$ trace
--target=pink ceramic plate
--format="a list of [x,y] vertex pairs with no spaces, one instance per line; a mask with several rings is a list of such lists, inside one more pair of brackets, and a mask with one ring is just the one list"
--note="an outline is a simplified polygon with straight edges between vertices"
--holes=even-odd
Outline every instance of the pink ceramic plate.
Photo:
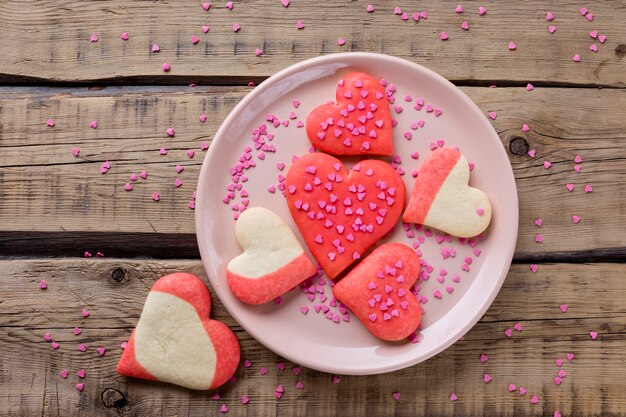
[[[324,56],[299,63],[277,73],[250,92],[228,116],[215,136],[201,170],[196,205],[196,230],[203,263],[215,292],[234,319],[255,338],[274,352],[298,364],[326,372],[349,374],[372,374],[396,370],[422,362],[452,345],[476,323],[489,307],[502,285],[510,265],[516,241],[518,222],[518,206],[515,182],[509,161],[498,136],[483,112],[459,89],[439,75],[417,64],[389,56],[365,53],[344,53]],[[243,184],[250,206],[262,206],[274,210],[298,233],[281,192],[268,193],[269,185],[278,186],[280,174],[286,175],[292,156],[306,153],[311,146],[304,129],[297,126],[298,119],[303,122],[314,107],[335,98],[336,84],[343,74],[355,70],[364,71],[387,80],[396,86],[395,103],[403,107],[402,113],[391,112],[399,122],[394,131],[394,145],[400,159],[408,194],[413,184],[412,172],[419,167],[437,139],[444,139],[446,146],[459,146],[469,161],[476,165],[471,175],[471,184],[485,191],[491,200],[494,216],[485,238],[474,247],[453,238],[447,243],[439,232],[413,228],[408,234],[400,224],[386,240],[418,245],[423,257],[433,268],[429,279],[421,282],[420,292],[429,300],[423,305],[425,311],[418,343],[385,343],[372,336],[352,314],[349,322],[335,323],[313,309],[320,304],[319,292],[312,303],[300,288],[284,295],[282,304],[269,303],[263,306],[250,306],[237,301],[226,284],[225,269],[229,260],[241,252],[234,236],[233,204],[242,205],[242,198],[235,188],[236,198],[227,205],[222,201],[232,180],[229,168],[237,164],[246,146],[253,146],[251,131],[266,122],[277,152],[265,152],[265,159],[260,159],[255,148],[250,155],[257,166],[244,171],[248,179]],[[275,128],[265,117],[269,113],[276,115],[280,121],[289,120],[289,125]],[[414,108],[417,98],[423,98],[425,102],[420,112]],[[323,287],[328,303],[332,294],[328,284]],[[412,130],[411,123],[424,120],[424,126]],[[444,259],[442,252],[454,248],[454,255]],[[438,118],[428,106],[442,110]],[[417,161],[409,156],[416,151],[421,155]],[[300,313],[301,306],[309,306],[308,314]],[[341,315],[337,308],[330,307],[331,314]],[[408,130],[413,134],[409,141],[403,136]],[[282,172],[275,166],[281,162],[286,165]],[[293,104],[294,99],[302,102],[297,109]],[[356,158],[344,161],[350,167]],[[460,283],[453,279],[458,274]],[[435,296],[438,289],[442,298]]]

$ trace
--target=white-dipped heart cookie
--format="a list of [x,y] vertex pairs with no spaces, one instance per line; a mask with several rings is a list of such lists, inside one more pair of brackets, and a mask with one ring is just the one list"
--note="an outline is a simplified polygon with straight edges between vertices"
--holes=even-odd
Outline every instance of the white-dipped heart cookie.
[[227,267],[227,282],[234,295],[244,302],[250,304],[262,304],[272,300],[294,287],[316,272],[316,268],[307,255],[289,226],[273,211],[260,207],[246,209],[239,217],[235,226],[236,238],[243,249],[243,253],[231,260]]
[[229,380],[237,368],[240,357],[239,343],[234,333],[223,323],[209,318],[211,301],[208,289],[200,279],[193,275],[185,273],[176,273],[160,278],[153,286],[147,297],[141,317],[127,344],[124,352],[117,367],[117,372],[123,375],[150,380],[167,382],[196,390],[206,390],[216,388]]
[[473,237],[483,232],[489,225],[492,213],[491,205],[487,196],[483,191],[469,186],[470,169],[467,160],[458,150],[450,148],[442,148],[434,151],[424,162],[420,169],[410,196],[408,204],[402,218],[404,222],[421,224],[435,228],[457,237]]

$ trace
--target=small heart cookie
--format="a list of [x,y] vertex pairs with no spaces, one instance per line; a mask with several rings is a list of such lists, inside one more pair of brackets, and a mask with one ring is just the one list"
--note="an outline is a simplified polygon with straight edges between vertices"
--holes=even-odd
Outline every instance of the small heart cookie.
[[234,295],[244,302],[250,304],[262,304],[272,300],[294,287],[316,272],[316,267],[310,260],[289,226],[276,214],[272,211],[261,207],[249,208],[241,213],[236,223],[235,230],[236,238],[243,249],[243,253],[230,261],[227,267],[227,282]]
[[416,282],[420,269],[420,260],[414,250],[407,246],[399,243],[389,243],[379,247],[374,251],[333,287],[333,295],[354,313],[373,335],[383,340],[394,341],[404,339],[417,329],[421,320],[421,308],[416,298],[410,290],[411,286]]
[[128,342],[117,367],[117,372],[123,375],[155,381],[162,381],[197,390],[206,390],[215,388],[227,382],[234,373],[239,363],[240,351],[238,340],[234,333],[223,323],[209,318],[211,301],[208,288],[198,277],[185,273],[175,273],[161,278],[152,286],[147,298],[139,321]]
[[393,150],[391,117],[390,108],[384,88],[378,80],[369,74],[355,72],[347,75],[339,81],[336,91],[337,104],[323,104],[314,109],[309,115],[306,122],[306,129],[308,137],[316,148],[328,153],[336,155],[393,155]]
[[441,148],[432,152],[422,165],[410,196],[408,204],[402,218],[404,222],[421,224],[433,227],[457,237],[473,237],[483,232],[489,225],[492,212],[489,200],[485,193],[468,185],[470,173],[468,162],[459,151],[451,148]]
[[381,238],[395,226],[402,212],[405,199],[405,186],[400,176],[388,163],[378,160],[363,160],[357,163],[349,173],[339,160],[329,155],[321,153],[311,153],[303,156],[294,162],[288,172],[286,179],[286,195],[289,209],[310,251],[320,264],[329,278],[333,279],[360,257]]

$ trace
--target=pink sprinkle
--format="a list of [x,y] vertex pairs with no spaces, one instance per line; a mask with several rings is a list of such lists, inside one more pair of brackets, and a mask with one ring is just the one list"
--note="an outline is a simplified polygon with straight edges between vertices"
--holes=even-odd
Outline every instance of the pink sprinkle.
[[492,120],[496,120],[497,116],[497,112],[493,111],[492,112],[488,112],[489,119],[490,117]]
[[123,341],[120,346],[121,349],[124,350],[125,350],[125,349],[127,345],[127,341]]
[[536,154],[536,150],[535,149],[531,149],[528,153],[529,157],[534,158]]
[[263,55],[264,51],[262,49],[256,48],[255,50],[255,54],[256,56],[260,56]]
[[220,394],[216,392],[216,393],[213,394],[212,399],[215,400],[219,400],[220,398]]
[[479,10],[479,15],[481,15],[481,16],[485,14],[486,14],[487,10],[483,7],[481,5],[478,10]]
[[541,218],[539,218],[534,221],[534,222],[537,227],[541,227],[543,222]]
[[233,10],[233,2],[227,2],[226,4],[226,8],[230,10]]
[[556,26],[552,25],[549,25],[548,27],[549,33],[554,33],[556,30],[557,29]]
[[81,334],[82,330],[78,327],[74,327],[73,332],[74,335],[78,335]]
[[598,36],[598,40],[599,40],[601,44],[605,44],[604,43],[606,39],[606,35],[600,35]]
[[96,349],[99,355],[100,356],[104,356],[105,352],[106,352],[106,348],[102,346],[101,346]]
[[546,21],[552,21],[554,18],[554,16],[552,12],[547,12],[546,17]]
[[585,16],[588,21],[593,21],[594,16],[593,13],[589,13]]
[[251,367],[252,364],[250,360],[246,359],[243,364],[244,368],[248,368]]
[[154,53],[156,53],[160,51],[160,49],[159,45],[155,43],[155,44],[152,45],[151,50]]
[[460,4],[456,6],[455,11],[455,12],[461,14],[459,13],[463,13],[463,9],[461,5]]
[[293,370],[294,375],[296,375],[296,376],[300,374],[301,370],[299,367],[294,367]]
[[308,313],[309,309],[307,306],[304,306],[300,307],[300,309],[301,313],[306,315]]
[[465,30],[469,30],[469,23],[467,21],[463,21],[460,27],[461,27],[461,29]]
[[440,290],[438,289],[434,291],[433,292],[433,296],[436,298],[441,298],[442,296],[442,294]]
[[201,148],[201,150],[205,151],[209,148],[209,144],[205,142],[202,142],[200,146]]
[[511,383],[511,384],[508,385],[508,390],[509,392],[513,392],[517,390],[517,389],[516,385]]
[[224,404],[222,404],[219,411],[221,412],[219,413],[227,413],[228,411],[228,407]]
[[555,362],[558,367],[561,367],[563,364],[564,363],[562,359],[556,359]]
[[575,54],[572,58],[573,61],[576,62],[580,62],[581,60],[581,58],[579,54]]
[[593,43],[595,44],[590,45],[589,49],[593,52],[597,52],[598,51],[598,47],[597,44]]
[[374,6],[370,4],[369,4],[366,9],[368,13],[373,13],[375,10]]
[[597,338],[598,334],[598,333],[594,331],[590,331],[589,334],[593,341],[594,340]]
[[80,152],[79,148],[75,147],[72,149],[72,153],[74,157],[78,157]]
[[47,281],[45,280],[40,280],[39,284],[38,285],[39,288],[42,289],[47,289],[48,285],[47,286]]
[[250,401],[248,396],[244,395],[241,398],[241,403],[244,404],[248,404],[249,402]]
[[159,193],[158,192],[154,192],[152,196],[152,198],[153,200],[158,202],[160,199]]
[[519,322],[514,324],[514,329],[517,331],[522,331],[522,327],[521,322],[520,324]]
[[535,395],[533,395],[530,400],[530,403],[533,404],[533,405],[538,403],[538,397]]
[[209,2],[206,2],[202,4],[202,8],[206,11],[208,11],[210,9],[211,5]]
[[567,374],[566,371],[565,371],[561,369],[561,370],[558,371],[558,376],[561,378],[565,378]]
[[516,50],[517,47],[515,43],[511,41],[508,44],[508,49],[511,50]]
[[93,42],[98,42],[98,36],[96,34],[92,34],[90,37],[90,41]]
[[131,184],[130,183],[126,183],[124,186],[125,191],[132,191],[133,188]]
[[142,171],[139,175],[139,177],[143,179],[147,179],[148,174],[147,171]]
[[50,127],[54,127],[55,125],[55,121],[53,119],[49,119],[46,121],[46,125]]
[[458,400],[458,396],[454,393],[451,393],[450,397],[450,401],[454,401],[453,402]]
[[78,348],[79,351],[84,352],[88,349],[87,348],[86,344],[80,344]]
[[575,185],[571,183],[567,183],[569,184],[566,184],[566,187],[570,192],[574,190],[575,186]]
[[296,384],[296,388],[300,390],[303,389],[304,389],[304,385],[301,380],[298,380]]
[[204,24],[201,28],[202,32],[204,33],[208,33],[210,29],[209,26],[205,25]]
[[537,234],[535,238],[536,243],[543,243],[543,239],[542,234]]
[[530,129],[528,125],[527,124],[523,124],[521,129],[523,132],[527,132],[531,130]]
[[177,180],[176,178],[174,184],[177,188],[181,186],[182,186],[183,183],[182,180],[181,180],[177,178]]
[[339,46],[343,46],[346,42],[345,38],[339,37],[337,42]]
[[56,342],[52,342],[51,344],[51,348],[54,350],[56,350],[61,346]]
[[399,400],[401,395],[400,396],[400,392],[396,392],[398,391],[392,393],[393,400],[394,398],[397,402]]
[[67,378],[69,374],[68,370],[64,369],[59,372],[60,376],[64,379],[68,379]]
[[51,334],[49,333],[45,333],[43,336],[43,340],[48,342],[51,341]]
[[483,363],[489,360],[489,357],[485,354],[481,354],[480,357],[480,362]]
[[125,41],[129,39],[129,37],[127,33],[125,32],[123,32],[120,37],[121,37],[121,39]]
[[171,65],[169,63],[166,63],[162,64],[162,70],[165,72],[169,72],[171,68]]
[[528,83],[526,87],[527,92],[528,91],[530,91],[534,90],[534,86],[530,83]]
[[485,384],[490,382],[492,379],[491,375],[486,373],[483,376],[483,380]]
[[304,29],[305,26],[304,25],[302,21],[300,20],[298,20],[296,24],[297,29],[300,30]]
[[340,380],[339,376],[335,375],[333,375],[332,379],[332,383],[335,384],[339,384]]
[[290,0],[281,0],[282,5],[286,8],[287,7],[289,6],[290,2]]
[[[189,158],[193,158],[195,154],[195,152],[191,149],[186,152],[186,153]],[[244,176],[243,178],[242,176],[242,182],[243,180]]]
[[526,394],[527,392],[527,390],[523,387],[519,387],[519,392],[521,396],[522,394],[522,396]]
[[593,190],[592,186],[587,184],[588,185],[585,185],[584,189],[585,193],[591,193]]
[[573,215],[572,218],[572,220],[574,224],[578,224],[580,222],[581,218],[579,216],[575,215]]
[[548,161],[544,161],[543,165],[545,169],[549,169],[552,165],[552,163]]
[[82,392],[84,389],[84,384],[82,383],[79,383],[75,384],[76,389],[80,392]]
[[85,378],[86,372],[85,374],[85,370],[82,369],[78,371],[77,370],[76,374],[78,377],[82,379]]
[[574,354],[572,353],[568,353],[567,352],[566,357],[568,361],[572,361],[574,358]]
[[268,373],[268,369],[266,367],[262,367],[260,370],[261,375],[266,375]]
[[191,38],[191,40],[192,44],[196,44],[198,43],[200,39],[196,36],[194,34]]
[[504,331],[506,332],[504,332],[507,337],[511,337],[512,335],[512,330],[509,328]]
[[579,13],[582,15],[580,16],[584,16],[588,13],[588,9],[584,7],[580,7],[582,8],[579,8]]
[[564,313],[567,312],[568,308],[569,307],[565,304],[564,304],[560,306],[560,310]]
[[241,27],[240,24],[236,23],[235,23],[233,24],[232,25],[232,29],[234,33],[235,31],[235,33],[239,31]]
[[484,208],[478,208],[477,207],[476,212],[479,216],[483,216],[484,214]]
[[441,32],[440,37],[440,39],[445,41],[445,40],[449,39],[449,35],[445,32]]

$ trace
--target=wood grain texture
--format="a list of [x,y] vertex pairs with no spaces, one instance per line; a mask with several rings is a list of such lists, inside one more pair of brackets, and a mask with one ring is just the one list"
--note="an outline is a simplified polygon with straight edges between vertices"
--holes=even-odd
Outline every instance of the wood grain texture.
[[[626,3],[618,1],[602,0],[589,5],[595,19],[590,23],[578,13],[580,3],[572,0],[552,1],[549,8],[540,0],[490,2],[486,16],[478,16],[478,4],[467,3],[463,15],[454,12],[455,3],[432,0],[417,3],[406,0],[394,2],[365,0],[328,2],[322,6],[319,2],[294,1],[285,9],[278,0],[238,0],[231,12],[226,9],[225,2],[215,3],[209,12],[202,10],[200,2],[121,0],[98,2],[70,0],[40,1],[27,7],[19,0],[0,2],[0,24],[3,34],[0,40],[0,81],[80,81],[184,83],[192,81],[247,83],[250,79],[258,80],[300,60],[328,53],[354,51],[380,52],[405,58],[427,66],[458,83],[532,82],[626,87],[626,63],[624,59],[626,39]],[[594,41],[586,34],[594,29],[608,36],[595,54],[588,49]],[[554,13],[556,32],[550,35],[545,17],[547,9]],[[417,10],[428,10],[428,19],[415,23],[410,16]],[[392,12],[397,5],[407,12],[410,19],[405,22]],[[169,73],[163,73],[160,66],[167,61],[173,67]],[[150,52],[152,43],[158,43],[162,51],[155,54]],[[463,20],[471,23],[469,32],[459,28]],[[365,12],[369,2],[377,7],[374,13]],[[514,52],[507,49],[509,40],[518,44]],[[296,20],[303,20],[304,30],[296,30]],[[446,42],[440,40],[442,30],[451,36]],[[210,33],[202,34],[201,25],[210,25]],[[233,23],[242,25],[238,33],[232,32]],[[255,57],[255,48],[264,50],[264,56]],[[581,54],[582,62],[572,61],[573,54]],[[339,36],[347,39],[344,46],[337,45]],[[128,32],[129,40],[120,40],[121,32]],[[89,41],[93,33],[99,37],[97,44]],[[199,36],[199,43],[192,45],[191,36]]]
[[[54,88],[0,88],[0,231],[13,233],[0,234],[0,246],[6,253],[23,254],[28,252],[34,236],[18,234],[23,231],[50,233],[51,248],[76,247],[70,252],[32,253],[80,255],[84,250],[98,251],[98,237],[112,256],[160,256],[165,245],[171,249],[170,256],[195,257],[193,210],[186,208],[195,187],[204,152],[200,151],[200,143],[209,142],[223,119],[249,89],[241,87],[115,87],[97,90]],[[522,88],[497,88],[463,87],[464,91],[485,111],[497,111],[498,117],[493,123],[510,157],[517,181],[520,205],[520,228],[516,257],[530,261],[534,256],[549,260],[551,255],[582,251],[613,254],[623,259],[626,238],[623,232],[626,185],[622,179],[626,172],[626,119],[622,116],[626,103],[626,90],[606,89],[537,88],[530,92]],[[130,174],[148,170],[149,180],[138,182],[131,193],[122,189]],[[128,248],[115,239],[117,235],[136,233]],[[582,172],[576,173],[573,169],[575,155],[583,156]],[[100,166],[107,159],[113,166],[105,176],[99,173]],[[170,139],[164,132],[170,126],[175,128],[176,136]],[[534,242],[538,231],[546,237],[543,245]],[[161,200],[158,204],[150,199],[154,191],[160,192]],[[48,117],[56,120],[56,126],[51,128],[44,125]],[[543,227],[539,230],[533,223],[535,218],[543,218]],[[80,158],[75,158],[71,152],[73,147],[80,147]],[[571,224],[574,213],[583,219],[578,225]],[[583,193],[585,184],[593,185],[593,193]],[[158,154],[162,145],[170,149],[166,156]],[[525,154],[530,149],[537,149],[534,160]],[[100,121],[97,129],[88,128],[91,120]],[[193,160],[187,157],[188,148],[197,151]],[[520,128],[526,122],[532,129],[524,134]],[[177,189],[173,182],[178,176],[184,185]],[[207,123],[199,123],[198,116],[208,114]],[[178,175],[174,169],[178,163],[186,170]],[[181,248],[177,253],[176,236],[181,236]],[[548,159],[553,165],[547,171],[542,165]],[[570,182],[576,185],[571,193],[565,187]],[[160,234],[167,238],[163,241],[154,239]],[[146,252],[129,252],[132,247]]]
[[[118,345],[127,338],[138,319],[147,291],[157,278],[172,271],[190,271],[207,280],[199,261],[168,261],[112,259],[89,260],[71,258],[52,260],[0,260],[0,286],[1,290],[0,341],[0,410],[7,416],[44,415],[83,416],[112,416],[183,415],[196,416],[217,415],[220,404],[227,404],[231,415],[278,416],[414,416],[418,415],[437,416],[461,415],[484,416],[551,415],[556,408],[566,416],[623,415],[626,409],[623,351],[626,347],[625,264],[566,265],[546,263],[533,275],[527,265],[514,265],[494,304],[478,324],[459,342],[438,356],[419,365],[389,374],[365,377],[343,376],[339,385],[333,385],[329,374],[303,369],[298,378],[292,372],[293,364],[287,362],[285,372],[274,367],[281,359],[260,345],[233,321],[215,297],[212,316],[232,326],[241,341],[243,359],[252,359],[253,366],[237,370],[238,381],[216,390],[222,397],[218,402],[211,399],[214,392],[192,392],[178,387],[129,379],[116,375],[114,369],[121,353]],[[559,387],[552,381],[558,370],[554,360],[574,352],[576,358],[562,367],[568,373]],[[79,394],[74,387],[77,369],[86,369],[85,391]],[[62,347],[55,352],[40,337],[48,331]],[[507,392],[509,382],[529,389],[525,397]],[[524,329],[508,339],[503,331],[519,321]],[[287,390],[280,401],[272,394],[279,383]],[[42,277],[48,280],[48,290],[38,290],[37,284]],[[252,399],[248,407],[238,403],[243,394]],[[94,348],[103,345],[109,350],[100,358]],[[91,314],[88,319],[81,319],[81,308],[88,308]],[[57,373],[66,368],[71,376],[65,381]],[[494,379],[485,386],[481,378],[488,372]],[[77,350],[79,342],[90,346],[84,354]],[[538,395],[540,403],[531,407],[530,395]],[[590,329],[600,332],[595,342],[588,335]],[[304,390],[294,389],[297,379],[304,381]],[[72,335],[74,325],[84,330],[80,336]],[[558,305],[568,303],[569,311],[562,314]],[[490,356],[486,363],[479,362],[481,352]],[[448,399],[453,391],[460,397],[456,403]],[[261,377],[259,369],[268,366],[269,374]],[[402,394],[398,402],[391,397],[394,390]]]

